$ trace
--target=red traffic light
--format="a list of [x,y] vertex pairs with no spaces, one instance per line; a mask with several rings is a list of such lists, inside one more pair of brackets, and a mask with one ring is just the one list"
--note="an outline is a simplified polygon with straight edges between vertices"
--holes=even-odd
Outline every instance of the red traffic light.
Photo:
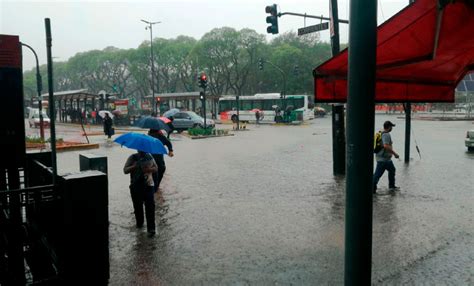
[[206,81],[207,80],[207,76],[204,74],[202,74],[200,79],[203,81]]

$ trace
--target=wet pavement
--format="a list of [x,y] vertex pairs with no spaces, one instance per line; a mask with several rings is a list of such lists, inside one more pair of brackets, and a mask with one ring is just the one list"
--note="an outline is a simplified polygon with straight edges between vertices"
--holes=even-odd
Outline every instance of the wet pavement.
[[[176,157],[166,158],[167,170],[162,187],[164,191],[156,196],[157,236],[149,238],[144,230],[135,230],[132,206],[128,188],[129,177],[122,173],[123,163],[133,151],[114,144],[106,144],[103,136],[90,137],[92,141],[101,143],[101,149],[60,153],[58,157],[59,173],[78,171],[79,167],[78,154],[85,153],[108,155],[111,285],[264,285],[269,284],[288,285],[343,284],[345,179],[332,176],[331,118],[325,117],[301,126],[247,126],[252,130],[239,132],[234,136],[198,140],[192,140],[182,135],[172,134]],[[373,247],[373,285],[428,284],[474,285],[474,227],[473,219],[474,153],[468,153],[463,145],[466,129],[474,129],[472,122],[439,122],[413,120],[412,159],[409,165],[395,159],[397,182],[402,191],[391,193],[383,189],[388,183],[386,173],[378,184],[382,190],[374,198]],[[397,124],[392,133],[395,149],[404,157],[404,121],[394,116],[376,115],[377,129],[387,118]],[[419,143],[422,159],[416,152],[414,138]]]

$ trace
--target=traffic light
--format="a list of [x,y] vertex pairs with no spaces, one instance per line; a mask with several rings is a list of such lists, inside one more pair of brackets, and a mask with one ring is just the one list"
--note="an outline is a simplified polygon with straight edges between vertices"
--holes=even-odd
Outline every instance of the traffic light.
[[205,98],[205,94],[202,90],[200,93],[200,100],[202,100],[202,102]]
[[258,61],[258,66],[259,70],[263,70],[264,68],[264,61],[261,57]]
[[297,65],[294,66],[294,71],[293,71],[295,76],[298,76],[299,74],[299,66]]
[[208,88],[207,87],[207,77],[205,73],[202,73],[199,78],[199,87],[203,88],[204,89]]
[[280,33],[279,32],[278,25],[278,19],[277,6],[276,4],[272,4],[274,5],[266,6],[265,11],[265,12],[270,14],[271,15],[266,17],[266,22],[270,24],[272,25],[270,26],[268,26],[267,29],[267,33],[276,34]]

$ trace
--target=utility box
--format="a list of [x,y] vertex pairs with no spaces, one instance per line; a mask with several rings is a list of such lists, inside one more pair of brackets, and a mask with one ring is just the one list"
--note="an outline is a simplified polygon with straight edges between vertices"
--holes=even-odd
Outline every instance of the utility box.
[[107,157],[102,155],[88,154],[79,154],[80,171],[95,170],[97,170],[102,172],[106,174],[108,173]]

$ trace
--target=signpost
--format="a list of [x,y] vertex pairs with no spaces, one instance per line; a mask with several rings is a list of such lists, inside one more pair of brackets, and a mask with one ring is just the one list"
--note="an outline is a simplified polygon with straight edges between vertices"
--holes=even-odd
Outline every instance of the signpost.
[[329,24],[328,22],[324,22],[316,25],[308,26],[303,28],[299,28],[298,31],[298,36],[300,36],[306,34],[320,31],[329,29]]

